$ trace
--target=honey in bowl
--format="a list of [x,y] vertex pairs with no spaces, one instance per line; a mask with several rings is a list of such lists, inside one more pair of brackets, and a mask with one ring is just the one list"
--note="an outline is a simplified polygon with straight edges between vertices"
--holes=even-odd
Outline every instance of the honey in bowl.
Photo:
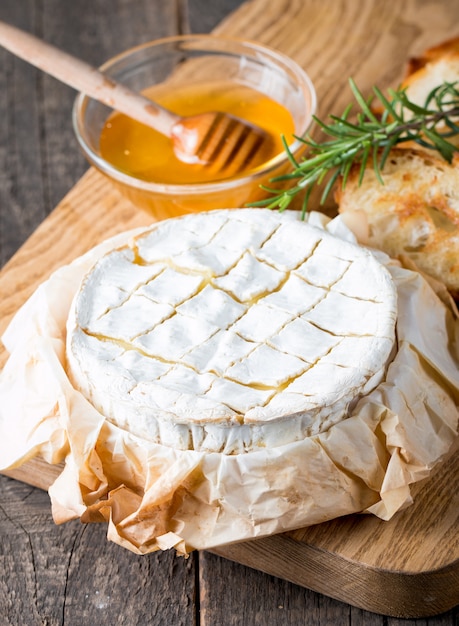
[[232,177],[223,178],[216,168],[181,163],[173,154],[171,140],[119,114],[114,114],[103,104],[81,93],[76,100],[73,115],[76,136],[89,162],[110,179],[135,206],[146,209],[156,220],[193,212],[242,207],[269,194],[261,189],[261,185],[280,187],[281,183],[271,183],[273,178],[288,171],[290,163],[282,142],[284,136],[293,155],[299,158],[305,144],[297,139],[307,132],[316,108],[316,95],[309,77],[297,64],[283,54],[256,43],[211,36],[185,35],[146,43],[125,52],[107,62],[101,69],[108,76],[137,92],[143,93],[180,116],[187,116],[218,111],[230,114],[261,128],[273,138],[273,158],[265,157],[263,162]]
[[[269,97],[247,86],[224,81],[177,87],[172,91],[160,86],[153,87],[145,92],[148,97],[181,116],[190,116],[212,110],[231,114],[260,128],[269,135],[271,152],[266,155],[263,164],[255,162],[255,167],[241,172],[239,176],[247,176],[267,162],[283,152],[282,135],[290,142],[294,131],[293,118],[287,109]],[[150,182],[168,184],[186,184],[207,183],[224,179],[224,173],[202,165],[185,163],[176,157],[170,139],[124,115],[114,113],[107,121],[101,133],[100,142],[101,155],[118,169],[136,178]]]

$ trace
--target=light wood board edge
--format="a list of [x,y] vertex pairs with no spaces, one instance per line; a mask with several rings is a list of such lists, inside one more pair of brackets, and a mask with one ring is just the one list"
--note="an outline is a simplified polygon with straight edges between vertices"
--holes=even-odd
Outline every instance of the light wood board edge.
[[214,554],[291,582],[370,612],[401,618],[422,618],[440,614],[449,610],[459,604],[459,568],[457,562],[435,570],[412,574],[395,570],[384,570],[347,559],[338,554],[317,546],[298,541],[284,534],[242,543],[225,546],[210,550]]
[[[447,544],[439,542],[438,553],[442,555],[442,565],[428,569],[421,567],[411,571],[395,567],[384,552],[377,567],[367,561],[372,555],[367,538],[362,539],[362,528],[369,523],[363,520],[356,529],[348,527],[348,520],[338,520],[335,532],[343,541],[337,544],[331,540],[330,528],[324,525],[299,530],[290,535],[281,535],[220,548],[216,553],[229,559],[268,573],[370,611],[404,617],[428,616],[445,611],[459,603],[459,538],[457,532],[449,537]],[[124,224],[134,227],[153,221],[149,216],[131,212],[130,205],[119,196],[96,171],[90,170],[0,273],[0,288],[6,296],[0,305],[2,327],[30,294],[33,286],[45,278],[53,268],[46,264],[36,265],[36,257],[42,258],[47,246],[58,245],[62,254],[54,255],[49,260],[60,265],[104,238],[100,233],[114,234]],[[22,466],[4,473],[8,476],[47,491],[61,470],[61,466],[53,466],[40,459],[33,459]],[[444,479],[440,487],[434,481],[426,490],[427,501],[439,494],[444,499],[454,496],[454,485],[459,475],[459,462],[456,461],[449,477]],[[387,523],[374,520],[376,527],[375,535],[385,546],[398,529],[395,521],[395,531],[389,532]],[[95,230],[91,216],[91,206],[80,200],[89,196],[98,207],[98,224]],[[404,549],[412,553],[409,537],[403,528]],[[17,278],[26,274],[30,280],[17,287]],[[425,517],[421,515],[413,527],[420,527]],[[7,354],[0,347],[0,360],[4,362]],[[452,558],[446,559],[450,547]],[[457,526],[457,511],[454,518]]]
[[44,460],[38,457],[34,457],[19,467],[10,470],[0,471],[1,474],[40,489],[47,491],[62,471],[64,465],[51,465]]
[[[361,553],[359,558],[350,558],[347,542],[362,544],[362,528],[372,533],[376,527],[375,542],[379,542],[378,532],[384,534],[402,533],[403,518],[416,529],[409,519],[416,514],[415,505],[389,522],[384,522],[371,516],[351,516],[292,532],[216,548],[208,551],[217,555],[326,595],[368,611],[396,617],[409,618],[429,617],[446,611],[459,604],[459,558],[443,559],[438,566],[430,569],[420,568],[414,571],[392,568],[386,563],[382,566],[376,567],[365,562],[365,552]],[[46,490],[59,475],[63,465],[50,465],[41,459],[35,457],[22,466],[3,473],[7,476]],[[329,543],[328,538],[330,532],[335,536],[343,535],[335,545]],[[443,468],[433,480],[442,482],[447,471]],[[457,463],[458,454],[453,460]]]

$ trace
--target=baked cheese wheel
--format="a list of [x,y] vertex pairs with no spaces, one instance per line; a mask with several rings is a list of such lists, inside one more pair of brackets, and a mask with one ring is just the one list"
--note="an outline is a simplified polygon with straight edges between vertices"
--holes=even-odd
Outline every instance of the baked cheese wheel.
[[394,350],[397,310],[396,291],[390,274],[368,250],[344,241],[301,220],[296,212],[279,213],[263,209],[229,209],[188,215],[159,222],[132,237],[129,243],[102,256],[85,277],[74,299],[67,326],[67,370],[72,383],[109,421],[133,434],[176,449],[237,454],[287,444],[324,431],[347,416],[350,406],[380,383]]

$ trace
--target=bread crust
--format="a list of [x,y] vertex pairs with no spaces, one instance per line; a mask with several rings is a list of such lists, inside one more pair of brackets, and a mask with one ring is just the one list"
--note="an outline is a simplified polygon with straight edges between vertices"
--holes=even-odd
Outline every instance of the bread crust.
[[[380,183],[371,165],[367,166],[363,182],[359,185],[360,165],[353,166],[344,190],[337,184],[335,196],[340,213],[358,210],[365,212],[368,223],[368,234],[364,243],[382,250],[393,257],[409,257],[420,270],[443,282],[454,298],[459,302],[459,151],[450,164],[434,151],[423,148],[413,142],[405,142],[392,149],[382,172],[384,184]],[[413,102],[423,106],[429,93],[436,87],[445,82],[459,81],[459,36],[441,42],[425,50],[423,54],[408,61],[405,78],[401,86]],[[459,134],[447,139],[459,147]]]
[[406,70],[405,81],[422,69],[428,64],[447,57],[452,58],[459,55],[459,36],[456,36],[442,42],[425,50],[420,56],[412,57],[408,60]]
[[384,184],[380,183],[373,169],[369,165],[363,180],[359,186],[359,165],[353,168],[348,179],[345,189],[338,188],[335,196],[341,213],[348,211],[363,210],[367,217],[369,229],[368,244],[384,251],[394,258],[409,257],[420,270],[443,282],[455,299],[459,299],[459,159],[450,164],[430,152],[405,148],[392,149],[382,173]]

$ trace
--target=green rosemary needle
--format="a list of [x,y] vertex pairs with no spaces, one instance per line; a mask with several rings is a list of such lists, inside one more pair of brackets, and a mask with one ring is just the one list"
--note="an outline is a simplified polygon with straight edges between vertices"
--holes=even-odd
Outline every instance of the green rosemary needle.
[[[314,116],[314,121],[326,137],[325,141],[317,142],[308,135],[302,138],[296,137],[308,147],[307,156],[298,162],[290,151],[284,137],[284,147],[293,168],[290,173],[274,178],[271,182],[287,181],[291,184],[281,190],[263,186],[264,190],[272,194],[271,198],[256,202],[250,205],[282,210],[287,209],[295,196],[303,193],[302,217],[307,210],[312,188],[323,185],[320,204],[324,203],[339,177],[344,187],[352,167],[359,163],[359,183],[363,179],[367,166],[370,161],[378,178],[383,184],[382,170],[392,148],[399,143],[411,141],[425,148],[437,150],[447,162],[451,162],[454,154],[459,148],[448,140],[459,133],[459,82],[444,83],[429,92],[423,107],[411,101],[404,90],[389,90],[387,98],[376,86],[368,99],[363,96],[351,78],[349,84],[359,109],[354,123],[349,120],[353,107],[351,103],[340,116],[330,115],[331,123],[326,123]],[[382,109],[381,115],[375,115],[372,106],[376,97]]]

